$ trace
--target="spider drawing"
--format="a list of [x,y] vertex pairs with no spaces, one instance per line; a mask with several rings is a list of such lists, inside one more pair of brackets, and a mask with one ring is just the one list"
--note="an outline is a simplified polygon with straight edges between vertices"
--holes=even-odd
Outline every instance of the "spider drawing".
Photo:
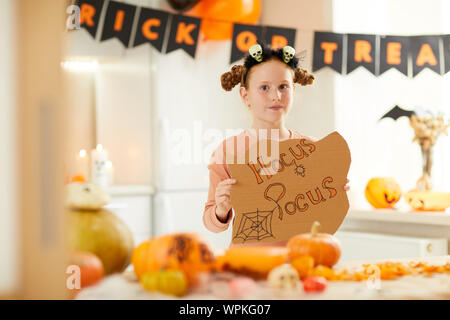
[[299,165],[295,167],[294,171],[296,175],[302,175],[300,176],[305,177],[305,172],[306,170],[304,166],[303,165]]

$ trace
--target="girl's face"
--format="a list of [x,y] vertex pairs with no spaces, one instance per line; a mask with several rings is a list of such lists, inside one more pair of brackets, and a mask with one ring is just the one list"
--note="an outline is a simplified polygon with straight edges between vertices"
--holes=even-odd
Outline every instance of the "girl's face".
[[294,87],[293,82],[293,72],[291,68],[277,59],[272,59],[255,66],[251,68],[250,72],[247,76],[247,90],[244,86],[240,88],[240,93],[244,102],[251,110],[254,121],[260,124],[264,124],[269,127],[272,125],[277,126],[285,121],[284,119],[291,107],[293,100]]

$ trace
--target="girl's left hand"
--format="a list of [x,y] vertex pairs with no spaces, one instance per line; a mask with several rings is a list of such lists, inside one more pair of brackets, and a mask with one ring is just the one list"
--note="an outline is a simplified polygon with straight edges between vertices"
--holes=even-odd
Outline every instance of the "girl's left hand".
[[350,190],[350,186],[348,185],[349,181],[349,179],[346,180],[346,185],[344,187],[344,191],[349,191]]

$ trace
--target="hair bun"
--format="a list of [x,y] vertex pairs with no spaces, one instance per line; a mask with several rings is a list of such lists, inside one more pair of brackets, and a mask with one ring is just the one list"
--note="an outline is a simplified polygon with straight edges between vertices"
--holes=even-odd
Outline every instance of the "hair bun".
[[295,69],[294,83],[297,83],[303,86],[310,85],[312,84],[314,80],[314,76],[304,69],[298,68]]
[[234,65],[231,70],[231,71],[225,73],[221,75],[221,84],[224,90],[229,91],[231,91],[237,84],[241,82],[242,76],[245,69],[246,68],[242,65]]

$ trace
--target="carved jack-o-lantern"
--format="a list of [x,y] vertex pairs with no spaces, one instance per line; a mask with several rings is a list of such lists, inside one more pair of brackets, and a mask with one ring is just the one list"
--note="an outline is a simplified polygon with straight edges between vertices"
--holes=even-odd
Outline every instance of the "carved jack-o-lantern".
[[134,267],[134,271],[139,280],[146,272],[156,272],[162,270],[177,270],[185,273],[189,286],[196,286],[199,282],[199,273],[209,272],[213,269],[215,262],[215,258],[212,249],[206,241],[200,236],[194,233],[174,233],[152,238],[140,244],[133,252],[132,261]]
[[373,207],[378,209],[383,208],[391,208],[398,202],[401,197],[402,193],[401,188],[393,178],[388,178],[379,177],[375,178],[372,178],[368,183],[365,189],[365,196],[367,200]]

